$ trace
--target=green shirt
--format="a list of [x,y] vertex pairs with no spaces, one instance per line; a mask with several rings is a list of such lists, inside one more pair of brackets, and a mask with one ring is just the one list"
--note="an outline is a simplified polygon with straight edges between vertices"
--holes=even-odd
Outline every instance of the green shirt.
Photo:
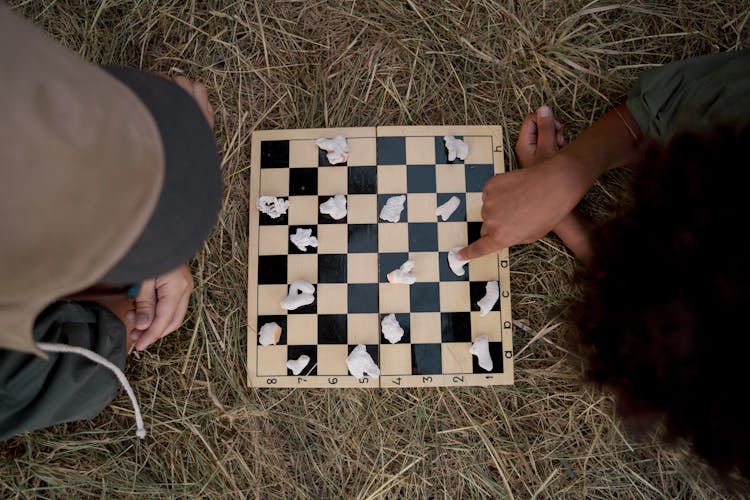
[[676,133],[684,131],[706,131],[723,124],[747,123],[750,119],[750,48],[692,58],[675,62],[644,72],[628,95],[627,107],[644,134],[664,144]]

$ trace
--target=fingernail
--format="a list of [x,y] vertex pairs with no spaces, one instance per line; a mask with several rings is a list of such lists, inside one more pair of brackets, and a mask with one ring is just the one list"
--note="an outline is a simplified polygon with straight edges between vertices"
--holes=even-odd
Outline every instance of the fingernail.
[[141,335],[137,332],[134,331],[130,333],[130,336],[131,340],[137,340],[140,336]]
[[127,311],[125,315],[126,320],[130,322],[134,322],[135,320],[136,315],[134,311],[130,310],[131,311]]
[[140,325],[148,322],[148,315],[144,313],[141,313],[137,315],[137,323]]
[[545,105],[539,108],[539,115],[546,118],[552,116],[552,111],[550,107]]

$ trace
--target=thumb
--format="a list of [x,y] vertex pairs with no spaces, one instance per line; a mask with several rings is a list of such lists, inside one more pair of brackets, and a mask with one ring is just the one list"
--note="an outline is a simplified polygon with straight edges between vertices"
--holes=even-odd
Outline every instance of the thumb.
[[483,236],[457,253],[457,257],[462,260],[469,260],[481,257],[499,250],[502,246],[497,244],[495,241],[488,236]]
[[151,279],[143,282],[138,294],[135,299],[135,325],[138,330],[145,330],[150,326],[154,318],[156,303],[156,297],[155,280]]
[[549,106],[543,105],[536,111],[536,119],[538,131],[537,151],[544,157],[552,156],[558,150],[557,141],[557,134],[555,121],[552,110]]

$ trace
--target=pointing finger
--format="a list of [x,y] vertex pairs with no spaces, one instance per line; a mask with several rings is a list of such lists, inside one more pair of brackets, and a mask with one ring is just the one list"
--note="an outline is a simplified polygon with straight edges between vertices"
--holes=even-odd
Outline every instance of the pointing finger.
[[457,257],[462,260],[469,260],[484,256],[494,252],[501,248],[495,241],[488,236],[484,236],[458,252]]

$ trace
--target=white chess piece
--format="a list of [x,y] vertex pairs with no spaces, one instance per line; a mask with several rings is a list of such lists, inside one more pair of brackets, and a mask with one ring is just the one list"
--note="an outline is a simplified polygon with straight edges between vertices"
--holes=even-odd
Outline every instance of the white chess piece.
[[489,350],[489,341],[487,335],[483,335],[476,338],[473,344],[469,350],[470,354],[477,356],[479,366],[487,371],[491,371],[493,368],[493,362]]
[[318,246],[318,241],[316,237],[312,235],[312,228],[297,228],[295,234],[290,236],[290,240],[299,250],[303,251],[307,251],[307,246],[316,247]]
[[406,195],[399,195],[390,197],[389,197],[385,204],[382,208],[379,215],[380,219],[391,222],[399,222],[401,214],[404,208],[404,204],[406,200]]
[[307,355],[303,354],[296,360],[291,359],[287,361],[287,368],[291,370],[294,375],[299,375],[305,367],[309,364],[311,358]]
[[448,160],[453,161],[457,158],[464,161],[468,154],[469,150],[468,144],[463,141],[452,136],[444,136],[444,140],[446,148],[448,151]]
[[366,350],[366,345],[360,344],[355,347],[347,358],[346,363],[350,373],[357,378],[361,378],[365,376],[365,374],[375,378],[379,377],[380,373],[379,368],[370,355]]
[[465,273],[464,266],[470,261],[459,259],[456,255],[461,249],[461,247],[456,247],[449,251],[448,256],[448,262],[451,269],[457,276],[463,276]]
[[259,340],[260,344],[265,346],[270,345],[276,345],[280,338],[282,329],[278,324],[274,322],[270,322],[263,325],[259,332]]
[[296,280],[290,285],[288,296],[279,303],[284,310],[294,310],[305,305],[311,304],[314,300],[315,287],[311,284],[303,280]]
[[390,283],[397,283],[410,285],[416,282],[416,278],[411,272],[415,264],[413,260],[406,260],[398,269],[394,270],[387,274],[387,278]]
[[460,199],[453,195],[450,199],[441,205],[436,209],[436,216],[441,217],[443,221],[447,221],[450,217],[460,205]]
[[340,135],[333,138],[321,138],[316,140],[316,145],[327,152],[327,158],[330,164],[334,165],[346,162],[348,160],[349,152],[349,147],[346,138]]
[[384,337],[392,344],[399,342],[403,338],[404,332],[397,319],[394,313],[385,316],[381,322],[381,326]]
[[320,205],[320,212],[323,214],[328,214],[335,220],[339,220],[343,218],[347,215],[347,200],[344,195],[338,194],[328,200]]

